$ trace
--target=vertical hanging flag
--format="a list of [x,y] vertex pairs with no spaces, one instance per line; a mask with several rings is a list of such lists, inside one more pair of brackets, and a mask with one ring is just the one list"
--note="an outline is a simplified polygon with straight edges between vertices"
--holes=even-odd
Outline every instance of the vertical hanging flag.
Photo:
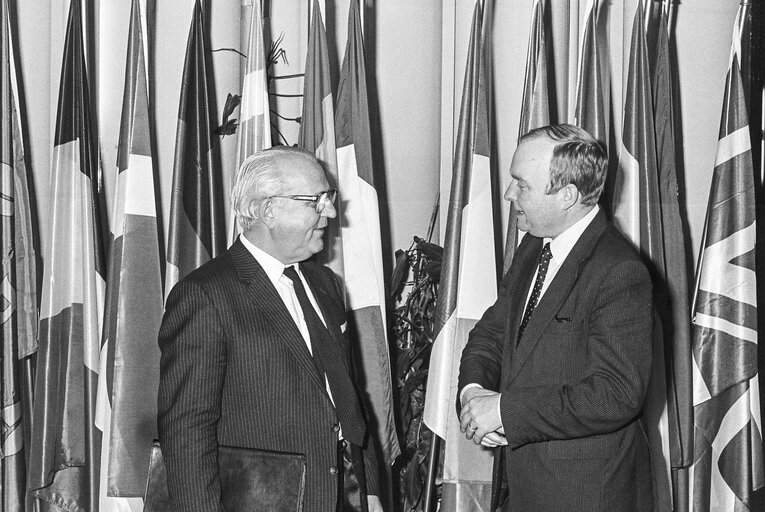
[[[270,113],[268,90],[266,53],[264,44],[263,23],[261,0],[253,0],[249,31],[248,49],[242,88],[237,153],[237,170],[245,159],[255,153],[271,146],[271,136]],[[240,232],[233,208],[230,215],[229,245],[233,242]]]
[[[519,138],[536,128],[550,124],[550,75],[553,70],[548,70],[547,52],[548,52],[545,22],[546,0],[535,0],[532,17],[531,28],[528,46],[519,131]],[[503,275],[509,270],[518,242],[517,211],[511,202],[509,215],[504,255]]]
[[208,91],[203,15],[200,1],[196,0],[188,39],[183,72],[176,139],[171,201],[165,294],[169,294],[174,285],[191,271],[221,253],[225,244],[225,234],[222,207],[220,163],[217,152],[217,142],[212,133],[209,90]]
[[481,36],[482,16],[481,0],[476,0],[467,59],[444,245],[444,251],[434,332],[435,337],[430,362],[423,419],[428,427],[446,443],[443,476],[444,487],[441,510],[490,510],[492,450],[477,447],[459,432],[459,422],[454,410],[460,357],[470,331],[482,314],[496,300],[497,280],[495,254],[494,219],[490,170],[490,136],[488,128],[487,72]]
[[118,170],[108,267],[107,297],[99,380],[97,424],[103,433],[101,469],[100,512],[110,511],[142,510],[152,440],[157,437],[156,427],[159,348],[156,341],[163,309],[155,184],[150,136],[148,92],[143,35],[143,20],[139,0],[132,1],[120,134],[117,158]]
[[711,186],[704,237],[698,269],[692,332],[693,354],[693,395],[695,436],[693,465],[690,474],[690,496],[694,511],[748,511],[753,492],[765,484],[758,376],[758,319],[755,266],[756,217],[754,176],[748,119],[739,65],[743,21],[747,7],[741,6],[736,19],[723,105],[719,137]]
[[606,81],[602,67],[601,56],[602,47],[599,43],[598,32],[598,22],[599,0],[589,0],[586,9],[586,23],[580,51],[580,64],[579,69],[574,124],[584,129],[605,146],[608,144],[606,100]]
[[94,425],[106,268],[101,237],[101,221],[99,217],[100,175],[96,137],[92,131],[88,85],[84,55],[80,0],[71,1],[64,48],[50,186],[50,247],[46,254],[39,331],[39,340],[29,478],[28,486],[42,510],[73,510],[98,510],[98,481],[101,436]]
[[[619,156],[621,178],[632,178],[636,187],[633,195],[618,195],[620,202],[615,205],[616,223],[639,249],[649,268],[657,285],[654,289],[660,321],[656,322],[653,338],[653,369],[644,413],[648,437],[654,455],[651,459],[653,466],[657,510],[672,512],[671,474],[669,459],[669,445],[678,443],[678,439],[670,440],[667,400],[667,385],[665,367],[665,341],[669,344],[673,340],[664,338],[662,326],[671,331],[673,319],[670,310],[660,311],[659,303],[666,299],[664,284],[667,272],[667,264],[665,256],[665,235],[663,228],[657,159],[653,102],[644,21],[643,3],[639,0],[633,23],[623,123],[623,147]],[[676,320],[683,322],[686,317]]]
[[[665,354],[671,362],[667,376],[669,427],[670,468],[687,468],[692,462],[693,430],[690,327],[690,312],[686,258],[686,246],[680,214],[676,166],[671,69],[669,56],[668,13],[662,8],[658,18],[657,39],[652,66],[652,79],[658,174],[659,205],[662,230],[654,234],[661,237],[660,243],[663,248],[663,266],[656,267],[660,279],[653,284],[661,291],[655,295],[658,311],[662,320],[665,343]],[[687,489],[675,495],[687,496]]]
[[340,221],[344,265],[343,269],[349,324],[357,341],[365,386],[364,394],[369,400],[368,407],[375,425],[385,461],[390,466],[401,452],[394,424],[390,360],[386,331],[385,310],[385,289],[383,272],[380,218],[377,193],[374,182],[372,151],[363,36],[358,0],[350,0],[347,45],[340,76],[336,117],[336,134],[339,192],[345,204]]
[[0,450],[2,479],[0,507],[3,511],[24,511],[26,488],[26,456],[30,448],[25,445],[24,432],[31,419],[24,414],[31,408],[31,398],[22,385],[23,380],[19,359],[36,351],[37,335],[36,265],[32,236],[32,222],[21,128],[19,118],[17,83],[12,55],[11,32],[8,0],[0,2],[0,122],[0,163],[2,167],[0,225],[0,240],[3,250],[1,272],[0,298],[2,306],[2,418],[4,426]]
[[[311,23],[305,69],[302,117],[299,136],[298,146],[315,153],[324,168],[331,186],[339,189],[334,116],[334,107],[330,80],[328,51],[325,28],[318,0],[313,0],[313,6],[311,10]],[[326,237],[327,243],[324,250],[318,257],[336,273],[343,277],[343,259],[340,223],[335,221],[328,224]],[[338,212],[338,218],[342,218],[342,199],[334,206]]]

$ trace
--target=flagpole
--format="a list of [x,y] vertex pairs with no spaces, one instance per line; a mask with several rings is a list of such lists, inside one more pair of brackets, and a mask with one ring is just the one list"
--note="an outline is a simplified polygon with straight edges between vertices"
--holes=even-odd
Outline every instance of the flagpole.
[[438,465],[439,459],[441,438],[432,431],[432,436],[431,445],[428,460],[428,468],[425,486],[425,499],[423,508],[423,512],[431,512],[434,499],[434,493],[436,474],[436,469]]

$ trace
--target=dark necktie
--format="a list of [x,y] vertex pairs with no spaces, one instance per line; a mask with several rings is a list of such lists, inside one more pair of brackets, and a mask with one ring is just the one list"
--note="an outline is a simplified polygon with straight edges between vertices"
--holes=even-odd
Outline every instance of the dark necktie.
[[550,244],[548,241],[544,246],[540,257],[536,279],[524,313],[518,333],[517,342],[519,342],[527,325],[538,302],[552,255],[550,248]]
[[285,267],[284,275],[291,280],[305,319],[309,332],[314,360],[319,371],[327,377],[332,396],[342,429],[343,437],[357,446],[363,446],[366,430],[366,426],[357,395],[349,374],[343,362],[343,355],[311,303],[302,282],[293,266]]

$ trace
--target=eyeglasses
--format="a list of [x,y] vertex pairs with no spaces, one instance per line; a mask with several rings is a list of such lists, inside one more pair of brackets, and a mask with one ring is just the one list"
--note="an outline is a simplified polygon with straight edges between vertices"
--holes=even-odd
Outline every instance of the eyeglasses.
[[297,201],[310,202],[314,204],[315,210],[318,213],[322,213],[327,204],[334,204],[337,197],[337,190],[331,189],[316,195],[279,195],[269,196],[272,198],[284,198]]

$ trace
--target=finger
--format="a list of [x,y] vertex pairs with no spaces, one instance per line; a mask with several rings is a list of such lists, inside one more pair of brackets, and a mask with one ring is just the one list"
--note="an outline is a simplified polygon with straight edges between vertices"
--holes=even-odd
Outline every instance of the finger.
[[495,431],[496,432],[491,432],[487,433],[482,442],[483,445],[486,446],[488,445],[485,443],[490,443],[494,446],[505,446],[508,444],[506,438],[502,435]]

